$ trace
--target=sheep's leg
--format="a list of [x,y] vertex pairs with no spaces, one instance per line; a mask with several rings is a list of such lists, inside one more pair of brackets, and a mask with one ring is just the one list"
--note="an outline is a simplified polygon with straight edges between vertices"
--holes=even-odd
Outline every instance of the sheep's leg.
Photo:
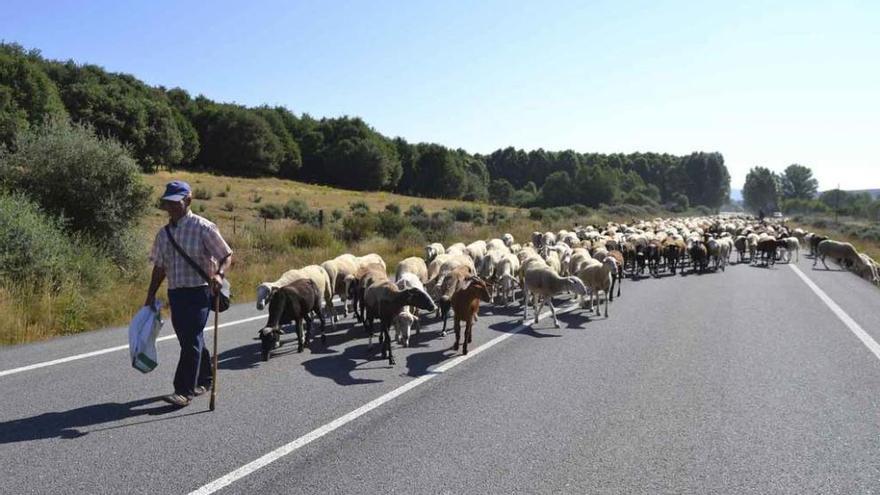
[[529,293],[527,288],[524,284],[523,286],[523,312],[524,310],[523,318],[523,322],[524,324],[527,320],[528,316],[527,317],[528,310],[529,300]]
[[463,347],[462,351],[464,355],[468,355],[468,344],[471,340],[472,336],[472,322],[467,320],[466,325],[465,332],[465,338],[463,343]]
[[444,307],[442,310],[442,315],[443,323],[441,331],[441,337],[446,335],[447,323],[449,307],[444,305]]
[[555,328],[559,328],[560,326],[557,317],[556,313],[555,308],[552,302],[552,297],[548,297],[548,304],[550,308],[554,323]]
[[303,352],[303,334],[302,323],[301,319],[297,318],[295,322],[295,326],[297,335],[298,351],[296,352]]
[[606,293],[605,306],[605,318],[608,318],[608,313],[609,299]]
[[[323,314],[320,312],[318,312],[318,316],[321,324],[320,331],[321,329],[321,340],[323,345],[326,345],[325,324],[325,320]],[[335,329],[335,324],[334,327]]]
[[538,300],[537,302],[538,297],[536,295],[535,310],[535,319],[534,323],[537,324],[539,321],[540,315],[543,308],[543,307],[547,301],[547,297],[541,297],[540,300],[540,305],[538,305]]
[[620,292],[623,278],[622,277],[620,273],[618,273],[617,276],[618,281],[617,282],[617,297],[620,297]]
[[454,322],[453,322],[455,337],[455,341],[452,348],[453,351],[458,351],[460,342],[461,333],[461,329],[460,322],[458,317],[454,317]]

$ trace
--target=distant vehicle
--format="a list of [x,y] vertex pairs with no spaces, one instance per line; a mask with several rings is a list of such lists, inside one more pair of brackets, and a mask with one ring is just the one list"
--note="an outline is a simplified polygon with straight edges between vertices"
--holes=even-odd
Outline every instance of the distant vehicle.
[[772,216],[775,218],[782,218],[783,216],[782,212],[778,211],[777,211],[772,214]]

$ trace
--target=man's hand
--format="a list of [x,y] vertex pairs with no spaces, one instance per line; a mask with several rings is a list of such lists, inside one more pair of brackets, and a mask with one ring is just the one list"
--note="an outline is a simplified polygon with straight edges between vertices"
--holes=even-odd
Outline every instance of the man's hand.
[[222,287],[223,277],[216,273],[212,278],[211,283],[211,290],[213,295],[217,295]]

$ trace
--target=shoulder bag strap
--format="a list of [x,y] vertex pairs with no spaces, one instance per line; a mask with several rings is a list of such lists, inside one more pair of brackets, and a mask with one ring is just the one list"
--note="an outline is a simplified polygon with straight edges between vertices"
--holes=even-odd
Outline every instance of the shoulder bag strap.
[[166,233],[171,243],[178,253],[182,255],[185,260],[189,263],[192,268],[194,268],[205,281],[210,283],[211,278],[207,275],[205,271],[193,260],[189,257],[183,249],[179,246],[171,233],[169,225],[166,225],[165,228]]

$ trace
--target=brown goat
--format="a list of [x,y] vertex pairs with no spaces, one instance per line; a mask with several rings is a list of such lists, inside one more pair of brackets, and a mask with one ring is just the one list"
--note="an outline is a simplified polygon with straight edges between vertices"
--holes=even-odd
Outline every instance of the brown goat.
[[[468,345],[472,340],[472,329],[476,314],[478,313],[480,301],[490,302],[489,288],[485,281],[477,277],[470,277],[465,282],[465,286],[454,293],[451,300],[452,306],[454,313],[454,327],[456,339],[452,350],[457,351],[459,347],[459,343],[462,342],[462,351],[465,356],[468,352]],[[463,341],[461,338],[461,321],[465,321],[465,335]]]

